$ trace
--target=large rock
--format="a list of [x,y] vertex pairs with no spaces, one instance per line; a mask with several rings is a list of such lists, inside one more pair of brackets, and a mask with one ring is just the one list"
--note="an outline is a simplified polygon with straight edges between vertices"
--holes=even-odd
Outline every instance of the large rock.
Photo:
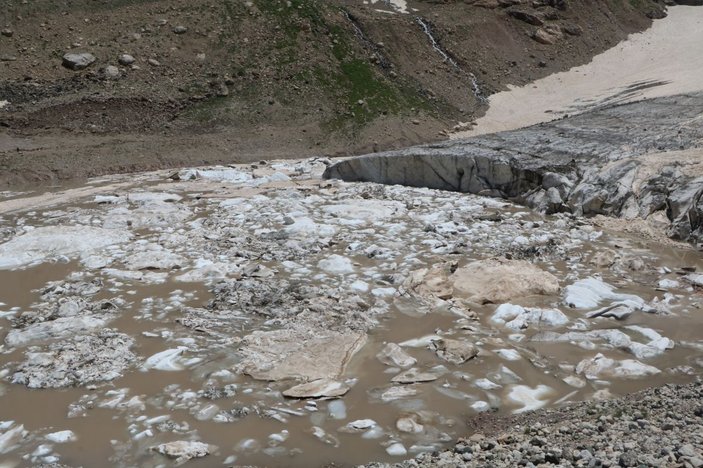
[[450,299],[453,295],[453,289],[449,280],[450,268],[450,264],[435,265],[430,268],[423,268],[412,272],[405,280],[403,284],[403,288],[409,291],[413,291],[421,296],[433,296],[442,299]]
[[81,70],[86,68],[95,62],[96,60],[95,56],[89,53],[68,53],[63,56],[62,65],[65,67],[75,71]]
[[340,332],[318,328],[301,327],[268,331],[256,331],[244,338],[241,343],[240,352],[242,359],[237,366],[238,370],[256,379],[273,381],[289,379],[313,380],[322,379],[334,379],[340,376],[353,355],[362,347],[366,340],[366,334],[359,332]]
[[431,347],[440,358],[453,364],[459,365],[477,356],[480,350],[472,343],[467,341],[451,339],[441,339],[432,342]]
[[450,278],[453,286],[454,296],[461,297],[477,303],[500,303],[531,295],[551,295],[559,293],[559,284],[557,278],[552,275],[525,261],[501,259],[487,259],[474,262],[457,269]]
[[545,212],[567,211],[580,215],[604,215],[645,218],[656,212],[664,213],[671,223],[669,236],[696,243],[703,241],[701,222],[703,218],[703,173],[695,164],[700,162],[703,150],[691,150],[703,146],[703,126],[689,124],[698,120],[703,106],[703,92],[687,95],[671,96],[600,108],[571,117],[517,130],[437,143],[347,159],[327,168],[324,178],[426,187],[507,198]]

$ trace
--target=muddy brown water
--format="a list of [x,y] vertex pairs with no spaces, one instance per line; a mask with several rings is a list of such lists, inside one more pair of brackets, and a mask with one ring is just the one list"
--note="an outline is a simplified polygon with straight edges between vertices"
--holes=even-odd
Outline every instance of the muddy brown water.
[[[214,380],[211,373],[230,368],[237,361],[236,344],[217,343],[193,353],[201,362],[182,371],[141,371],[138,365],[110,383],[80,388],[32,390],[5,381],[0,384],[0,421],[14,420],[30,432],[31,442],[0,457],[0,466],[24,465],[32,461],[31,453],[42,441],[42,434],[69,429],[78,436],[75,442],[53,445],[51,450],[64,464],[79,466],[158,466],[171,463],[148,449],[164,441],[197,439],[218,447],[206,458],[188,461],[188,466],[211,466],[225,463],[270,466],[318,466],[330,463],[346,466],[377,460],[399,460],[384,450],[389,441],[401,441],[412,456],[419,451],[437,449],[466,434],[466,421],[477,414],[470,404],[492,398],[499,402],[499,415],[518,410],[522,405],[508,400],[509,384],[488,392],[474,386],[474,380],[492,375],[505,366],[519,376],[521,386],[548,385],[547,405],[593,398],[595,389],[606,389],[614,396],[669,382],[688,382],[693,376],[666,370],[687,365],[699,372],[696,362],[703,354],[702,348],[681,343],[699,343],[703,324],[700,292],[680,289],[670,315],[635,313],[624,324],[650,327],[676,342],[676,347],[646,361],[663,372],[641,380],[612,379],[575,388],[564,383],[562,365],[574,365],[598,352],[620,360],[634,357],[617,349],[585,349],[570,343],[530,342],[529,336],[540,330],[529,330],[528,339],[517,344],[509,339],[510,331],[489,322],[495,305],[478,306],[476,327],[445,310],[433,310],[411,297],[395,298],[378,325],[370,330],[368,343],[355,355],[345,371],[345,377],[357,379],[349,393],[339,400],[315,400],[317,411],[313,411],[308,400],[286,400],[277,393],[291,386],[289,382],[260,382],[241,374]],[[703,270],[701,254],[685,246],[665,246],[627,234],[606,232],[600,239],[582,243],[579,262],[556,260],[549,263],[564,286],[576,263],[584,269],[580,278],[597,273],[621,292],[637,295],[649,302],[664,293],[655,289],[659,277],[677,278],[676,272],[685,266]],[[117,318],[107,325],[136,339],[135,353],[144,359],[169,347],[160,336],[184,339],[197,332],[185,329],[176,322],[182,307],[204,307],[214,295],[205,283],[184,283],[171,280],[155,285],[103,277],[105,288],[92,299],[122,297],[126,302]],[[478,357],[459,366],[440,361],[432,351],[424,347],[406,348],[421,369],[442,365],[447,368],[437,381],[412,385],[419,392],[413,397],[383,403],[378,396],[395,374],[375,357],[387,341],[396,343],[438,333],[477,342],[482,351]],[[62,280],[83,267],[73,259],[9,271],[0,269],[0,310],[31,308],[48,282]],[[198,397],[200,407],[213,402],[222,410],[247,407],[249,413],[230,423],[196,419],[189,408],[181,407],[183,393],[205,389],[208,384],[234,383],[237,387],[236,395],[208,401]],[[589,265],[585,259],[607,246],[644,259],[649,266],[646,273],[633,272],[631,278]],[[358,419],[373,419],[386,433],[376,440],[337,431],[346,424]],[[420,413],[426,430],[421,434],[403,434],[394,429],[399,416]],[[137,395],[144,404],[143,409],[104,406],[110,390],[125,390],[125,401]],[[159,432],[152,427],[152,434],[136,439],[135,435],[149,429],[144,421],[164,415],[183,430]],[[11,350],[0,355],[0,369],[10,369],[22,359],[24,350]],[[519,304],[545,307],[560,303],[561,297],[520,298]],[[492,253],[478,244],[457,259],[463,263]],[[525,213],[523,220],[544,222],[545,218],[516,207],[505,207],[505,214]],[[82,400],[91,402],[81,416],[68,418],[68,407]],[[495,349],[516,349],[522,357],[511,362],[494,353]],[[243,324],[242,336],[257,328],[269,328],[261,319]],[[409,245],[409,251],[419,252],[418,260],[430,264],[438,257]],[[621,324],[607,319],[593,321],[593,328],[618,328]],[[76,210],[100,210],[99,206],[85,200],[70,207]],[[379,260],[356,258],[361,267],[379,268]],[[343,401],[346,414],[335,419],[329,411]],[[274,443],[268,436],[288,430],[286,442]],[[11,328],[9,316],[0,320],[0,338]],[[326,443],[313,435],[313,425],[322,428],[328,436]],[[559,307],[574,321],[586,312]],[[32,216],[22,214],[26,223],[38,222],[43,213],[40,209]],[[326,252],[345,255],[346,244],[342,242]],[[195,220],[212,215],[209,207],[202,206]],[[279,420],[265,414],[270,408],[278,409]],[[137,238],[159,237],[146,229]],[[165,299],[146,308],[144,300]],[[674,272],[665,275],[656,272],[665,266]],[[189,199],[189,203],[202,204],[206,199]],[[175,306],[168,300],[175,295],[180,298]]]

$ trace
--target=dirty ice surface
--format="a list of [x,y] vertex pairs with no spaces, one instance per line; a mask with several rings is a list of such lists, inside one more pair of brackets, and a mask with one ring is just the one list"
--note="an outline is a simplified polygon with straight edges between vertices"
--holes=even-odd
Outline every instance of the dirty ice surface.
[[703,352],[699,254],[687,246],[664,246],[626,234],[602,231],[590,222],[563,214],[546,217],[499,200],[427,189],[319,180],[328,160],[314,159],[109,177],[55,193],[4,193],[0,202],[0,466],[52,463],[89,466],[128,466],[248,464],[301,466],[392,460],[434,450],[467,433],[466,421],[482,412],[522,412],[582,399],[606,398],[664,382],[687,381],[702,371]]

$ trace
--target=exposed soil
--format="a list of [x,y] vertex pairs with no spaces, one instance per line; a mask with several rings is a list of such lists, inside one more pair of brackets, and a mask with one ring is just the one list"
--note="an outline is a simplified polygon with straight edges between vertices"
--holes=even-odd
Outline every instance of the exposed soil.
[[[79,178],[101,174],[196,164],[243,162],[274,157],[297,157],[317,154],[340,155],[388,149],[438,139],[459,121],[468,122],[485,112],[485,97],[509,84],[519,85],[587,61],[632,33],[649,27],[651,19],[664,14],[658,1],[513,2],[509,1],[411,2],[406,14],[391,3],[366,4],[316,0],[192,1],[99,0],[24,2],[1,0],[0,9],[0,127],[0,182],[3,186]],[[79,72],[62,67],[62,56],[69,51],[93,53],[97,61]],[[554,44],[541,44],[532,37],[540,28]],[[135,63],[127,66],[117,62],[121,54],[133,55]]]

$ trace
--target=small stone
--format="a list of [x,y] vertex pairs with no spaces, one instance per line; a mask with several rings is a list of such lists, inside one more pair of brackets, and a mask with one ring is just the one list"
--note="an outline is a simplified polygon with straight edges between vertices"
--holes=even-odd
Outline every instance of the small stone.
[[119,70],[116,66],[110,65],[104,69],[104,73],[106,77],[110,79],[114,79],[119,78],[120,74]]
[[180,25],[177,25],[172,29],[173,33],[180,35],[180,34],[184,34],[186,33],[188,29],[184,26]]
[[11,37],[14,35],[14,31],[8,28],[1,30],[0,33],[1,34],[6,37]]
[[540,28],[532,35],[533,39],[537,42],[547,45],[552,45],[556,43],[557,37]]
[[638,466],[638,462],[636,454],[632,452],[626,452],[620,455],[618,463],[620,467],[631,467]]
[[698,454],[692,444],[685,444],[678,449],[678,454],[685,457],[694,457],[698,455]]
[[151,58],[147,60],[148,64],[153,66],[157,67],[161,65],[159,61],[155,59]]
[[68,53],[63,56],[62,61],[63,66],[72,70],[77,71],[84,69],[93,64],[96,60],[95,56],[89,53]]
[[131,55],[127,54],[122,54],[124,55],[120,55],[118,59],[118,63],[124,66],[128,66],[131,65],[135,62],[135,58]]

